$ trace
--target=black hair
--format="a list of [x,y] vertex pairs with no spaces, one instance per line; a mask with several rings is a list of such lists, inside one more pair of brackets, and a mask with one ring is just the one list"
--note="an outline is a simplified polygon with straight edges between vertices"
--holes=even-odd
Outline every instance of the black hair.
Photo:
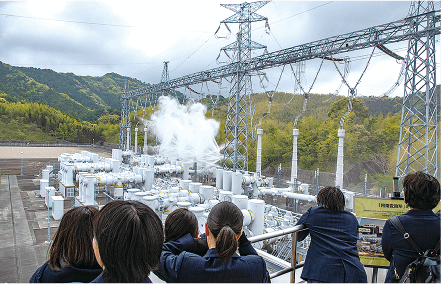
[[404,200],[407,205],[413,208],[423,210],[431,210],[436,207],[440,200],[440,184],[438,180],[434,177],[426,173],[419,171],[409,174],[403,179]]
[[92,221],[99,211],[95,208],[91,206],[81,206],[68,210],[63,216],[55,235],[49,251],[49,259],[48,264],[51,270],[56,271],[60,271],[61,267],[65,268],[70,266],[88,268],[100,268],[95,257],[92,245],[93,233],[93,225]]
[[221,261],[225,262],[230,259],[237,249],[238,245],[237,235],[241,233],[243,224],[243,215],[239,208],[234,204],[227,201],[216,204],[210,211],[207,221],[208,228],[216,239],[216,254],[220,257]]
[[340,189],[336,187],[327,186],[327,187],[322,188],[317,195],[317,203],[319,206],[323,206],[325,208],[333,211],[336,212],[344,209],[345,204],[345,200],[344,195]]
[[196,217],[194,213],[185,208],[180,208],[175,210],[167,216],[165,223],[164,229],[165,239],[166,242],[176,240],[188,233],[190,233],[193,238],[196,238],[198,233],[198,222]]
[[103,277],[107,282],[141,282],[145,280],[153,269],[155,269],[159,261],[162,249],[163,237],[163,230],[161,221],[154,211],[144,204],[136,201],[113,201],[103,207],[94,222],[94,232],[98,247],[101,260],[104,266]]

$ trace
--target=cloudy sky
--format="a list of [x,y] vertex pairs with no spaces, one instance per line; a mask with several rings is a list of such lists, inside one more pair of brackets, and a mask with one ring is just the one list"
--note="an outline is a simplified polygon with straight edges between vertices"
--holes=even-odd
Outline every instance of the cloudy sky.
[[[80,75],[101,76],[109,72],[115,72],[124,76],[134,77],[146,83],[156,83],[160,81],[164,61],[169,61],[170,79],[220,66],[216,61],[220,48],[234,41],[238,24],[228,24],[232,32],[229,38],[217,38],[214,34],[222,20],[234,13],[220,6],[221,3],[240,3],[244,1],[169,1],[43,1],[13,2],[0,1],[0,61],[16,66],[33,67],[44,69],[52,69],[58,72],[70,72]],[[402,19],[408,14],[410,2],[404,1],[327,1],[272,1],[256,12],[269,19],[270,34],[265,33],[264,22],[252,23],[252,40],[267,46],[269,52]],[[357,89],[358,94],[380,96],[397,81],[401,64],[376,50],[367,71]],[[312,90],[315,93],[333,93],[341,82],[340,76],[331,62],[325,60]],[[289,68],[278,67],[266,71],[269,81],[265,83],[265,90],[273,90],[281,76],[278,91],[293,92],[295,80]],[[372,49],[343,54],[352,57],[351,70],[347,81],[354,86],[365,67]],[[322,60],[306,61],[304,78],[302,82],[304,89],[309,89]],[[386,46],[401,56],[406,56],[407,42]],[[254,92],[263,90],[257,78],[253,82]],[[390,96],[402,96],[404,90],[402,85]],[[218,35],[228,35],[225,27],[221,27]],[[437,82],[440,82],[439,62],[437,68]],[[347,88],[343,88],[339,94],[347,95]],[[218,91],[210,86],[212,95]],[[440,2],[436,2],[435,8],[440,8]],[[200,91],[201,85],[192,87]],[[204,85],[203,92],[209,93]],[[224,55],[219,60],[227,60]],[[439,47],[439,36],[436,45]]]

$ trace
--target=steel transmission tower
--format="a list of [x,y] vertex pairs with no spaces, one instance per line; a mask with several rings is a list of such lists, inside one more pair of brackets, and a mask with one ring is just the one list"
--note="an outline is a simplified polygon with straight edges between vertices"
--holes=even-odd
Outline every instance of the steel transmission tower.
[[408,18],[406,19],[409,23],[409,34],[412,34],[409,39],[406,66],[405,80],[399,143],[395,176],[402,178],[409,173],[417,171],[422,171],[439,178],[437,159],[437,142],[438,106],[436,91],[435,37],[436,31],[435,25],[436,23],[433,1],[412,1]]
[[239,4],[222,4],[220,5],[236,13],[222,21],[221,24],[234,23],[239,23],[239,28],[236,41],[222,48],[221,51],[227,52],[232,50],[233,54],[232,61],[238,64],[233,72],[230,90],[230,94],[225,129],[225,142],[223,167],[234,170],[248,170],[248,138],[252,129],[252,119],[254,115],[254,101],[252,97],[252,91],[251,78],[252,72],[245,69],[244,61],[251,59],[251,51],[258,49],[266,49],[265,46],[251,40],[251,22],[265,21],[268,28],[268,19],[254,12],[268,3],[270,1],[260,1],[251,3],[246,2]]
[[130,114],[130,110],[131,112],[130,106],[131,98],[126,95],[129,91],[129,81],[126,79],[124,87],[124,92],[122,100],[121,117],[120,127],[119,148],[122,149],[127,145],[127,137],[126,133],[127,129],[131,127]]

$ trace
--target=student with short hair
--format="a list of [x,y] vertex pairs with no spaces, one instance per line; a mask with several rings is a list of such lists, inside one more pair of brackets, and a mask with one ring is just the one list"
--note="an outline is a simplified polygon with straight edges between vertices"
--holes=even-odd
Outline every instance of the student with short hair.
[[94,221],[94,230],[93,247],[98,262],[103,269],[103,273],[91,282],[96,283],[130,283],[151,282],[149,275],[152,270],[156,268],[160,258],[163,241],[163,229],[161,221],[154,211],[144,204],[136,201],[114,201],[104,206]]
[[[406,175],[403,180],[403,188],[404,202],[411,208],[406,213],[398,217],[405,230],[421,250],[424,251],[435,248],[440,239],[440,222],[439,211],[437,216],[432,210],[436,207],[440,200],[440,184],[436,178],[424,172],[419,171]],[[385,282],[390,283],[398,283],[404,272],[407,265],[414,261],[419,255],[415,248],[409,242],[388,219],[383,228],[382,243],[382,247],[385,258],[390,261],[390,266],[385,278]]]
[[39,268],[32,276],[29,283],[57,283],[80,282],[89,282],[96,278],[102,271],[96,260],[92,246],[93,232],[93,227],[92,220],[98,213],[98,209],[90,206],[80,206],[72,209],[65,213],[61,220],[49,250],[49,260]]
[[358,222],[355,216],[351,213],[344,210],[345,203],[345,199],[343,194],[339,188],[329,186],[320,190],[317,196],[317,207],[311,207],[301,217],[296,225],[303,225],[308,229],[298,233],[298,241],[302,241],[310,234],[311,240],[304,266],[302,271],[301,278],[308,281],[308,283],[329,282],[339,283],[346,282],[367,282],[367,276],[363,265],[360,261],[356,247],[358,236]]
[[[243,222],[243,215],[239,208],[231,202],[224,201],[217,204],[211,209],[207,220],[205,232],[209,249],[204,256],[200,256],[191,252],[195,247],[193,239],[189,233],[174,241],[170,241],[164,244],[159,267],[155,274],[161,279],[167,282],[184,282],[203,283],[210,282],[263,283],[270,282],[269,274],[266,268],[265,261],[259,256],[246,237],[242,230]],[[237,247],[240,255],[236,253]]]

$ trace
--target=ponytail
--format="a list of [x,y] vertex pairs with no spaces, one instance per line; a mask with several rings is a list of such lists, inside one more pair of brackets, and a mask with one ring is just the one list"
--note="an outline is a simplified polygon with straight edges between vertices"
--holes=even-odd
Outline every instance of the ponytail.
[[243,215],[239,208],[234,204],[228,201],[224,201],[217,204],[212,208],[207,219],[207,227],[216,239],[216,252],[221,261],[226,262],[233,256],[238,246],[237,235],[241,234],[243,223]]
[[216,252],[222,262],[225,262],[229,260],[233,255],[237,249],[238,245],[238,243],[236,235],[232,229],[228,226],[224,226],[220,231],[216,239]]

